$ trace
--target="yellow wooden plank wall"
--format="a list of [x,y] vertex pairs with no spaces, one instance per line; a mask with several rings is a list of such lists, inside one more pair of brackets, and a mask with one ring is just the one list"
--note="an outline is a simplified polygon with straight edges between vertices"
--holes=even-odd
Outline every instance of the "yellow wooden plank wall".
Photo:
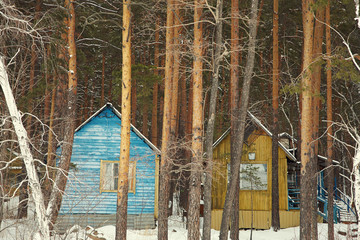
[[[253,215],[253,229],[270,229],[271,225],[271,211],[254,211],[252,214],[251,211],[239,211],[239,228],[251,228],[251,215]],[[279,211],[280,219],[280,227],[283,228],[295,227],[300,225],[300,210],[293,210],[289,211]],[[220,230],[222,217],[222,209],[216,209],[212,211],[211,229]],[[323,222],[323,218],[318,215],[318,221],[319,223]]]
[[[240,210],[251,210],[251,201],[253,205],[253,210],[260,210],[264,211],[271,210],[271,157],[272,139],[265,133],[261,131],[254,131],[248,139],[248,145],[244,144],[243,151],[244,153],[241,159],[242,163],[256,163],[267,164],[268,172],[267,179],[268,177],[268,186],[267,190],[240,190],[240,195],[239,202]],[[227,181],[227,165],[230,161],[230,134],[222,140],[214,150],[214,156],[215,164],[213,176],[212,193],[212,202],[213,209],[222,209],[225,200]],[[287,161],[285,152],[279,147],[279,170],[278,174],[279,178],[279,204],[280,210],[288,210],[287,197]],[[248,160],[248,152],[255,152],[256,156],[256,160]]]

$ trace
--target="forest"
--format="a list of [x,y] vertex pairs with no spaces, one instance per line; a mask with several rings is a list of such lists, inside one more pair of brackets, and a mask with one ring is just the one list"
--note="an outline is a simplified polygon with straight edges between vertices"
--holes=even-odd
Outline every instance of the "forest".
[[[127,239],[127,227],[157,228],[157,240],[168,240],[169,215],[178,214],[186,218],[187,239],[211,240],[211,229],[220,230],[219,239],[239,239],[239,228],[264,229],[253,225],[257,217],[263,219],[273,231],[283,231],[286,214],[295,211],[300,239],[318,239],[318,219],[328,224],[328,239],[335,239],[334,223],[343,222],[339,199],[353,216],[359,230],[360,194],[360,44],[359,0],[275,0],[271,1],[257,0],[104,0],[0,0],[0,234],[3,230],[1,223],[9,219],[27,219],[30,207],[36,213],[33,217],[37,225],[32,239],[49,239],[60,229],[61,221],[72,211],[72,217],[109,214],[116,228],[116,239]],[[100,200],[90,212],[76,212],[86,194]],[[16,198],[18,203],[14,214],[6,213],[6,204]],[[94,180],[96,196],[88,191]],[[242,227],[243,217],[247,219],[251,227]],[[103,211],[98,205],[107,206],[107,200],[110,205]]]

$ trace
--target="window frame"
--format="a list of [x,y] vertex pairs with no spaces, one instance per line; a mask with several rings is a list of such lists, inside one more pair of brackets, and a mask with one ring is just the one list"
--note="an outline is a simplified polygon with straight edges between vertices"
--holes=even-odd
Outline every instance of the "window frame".
[[[119,164],[120,166],[120,161],[106,160],[101,160],[100,163],[100,176],[99,189],[100,193],[107,192],[117,192],[117,189],[112,190],[108,190],[103,188],[103,182],[105,174],[106,164],[106,163]],[[136,161],[129,161],[129,182],[128,180],[129,184],[128,193],[134,193],[135,195],[136,189]],[[113,174],[112,179],[116,178],[115,177]],[[119,170],[118,173],[119,175]]]
[[[269,171],[268,167],[269,167],[267,162],[243,162],[242,164],[241,162],[240,169],[239,177],[240,179],[240,184],[239,186],[241,191],[268,191],[269,189],[269,178],[268,173],[269,175]],[[243,179],[241,175],[245,173],[241,173],[242,169],[245,165],[265,165],[266,167],[266,189],[265,186],[260,186],[260,188],[258,188],[254,187],[253,189],[245,188],[244,187],[242,184],[242,181],[250,182],[248,181]],[[264,183],[260,183],[264,185],[265,185]]]

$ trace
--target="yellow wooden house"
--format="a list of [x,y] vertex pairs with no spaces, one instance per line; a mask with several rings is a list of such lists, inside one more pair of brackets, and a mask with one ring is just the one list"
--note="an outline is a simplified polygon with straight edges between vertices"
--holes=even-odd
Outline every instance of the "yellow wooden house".
[[[253,215],[253,228],[260,229],[269,229],[271,225],[271,180],[272,176],[271,172],[272,166],[272,134],[256,117],[249,112],[247,122],[244,139],[243,152],[241,160],[240,180],[239,213],[239,228],[251,228],[251,215]],[[215,163],[214,167],[212,189],[212,228],[219,230],[221,225],[222,209],[224,204],[230,170],[229,168],[230,158],[230,128],[214,143],[214,159]],[[294,156],[284,145],[284,138],[279,141],[279,170],[278,174],[279,178],[279,192],[280,222],[281,228],[285,228],[299,225],[300,217],[299,210],[289,209],[289,203],[288,186],[291,185],[291,188],[297,188],[299,181],[297,178],[299,166]]]

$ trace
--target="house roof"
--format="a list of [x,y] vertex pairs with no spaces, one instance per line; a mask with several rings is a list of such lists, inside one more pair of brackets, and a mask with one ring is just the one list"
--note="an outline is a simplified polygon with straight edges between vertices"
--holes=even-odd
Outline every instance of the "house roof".
[[[253,114],[248,111],[248,116],[253,123],[254,123],[263,130],[266,134],[272,138],[272,133],[261,123],[259,119],[254,116]],[[291,160],[295,161],[297,160],[294,155],[290,153],[288,149],[280,142],[278,142],[279,146],[286,154]],[[229,128],[214,142],[213,147],[214,149],[230,132],[230,128]]]
[[[91,116],[87,119],[75,129],[75,132],[79,131],[81,128],[89,122],[100,113],[107,107],[111,108],[115,115],[121,119],[121,114],[112,104],[108,102]],[[159,154],[160,154],[160,150],[148,139],[134,126],[131,123],[131,130],[140,138],[155,152]]]

